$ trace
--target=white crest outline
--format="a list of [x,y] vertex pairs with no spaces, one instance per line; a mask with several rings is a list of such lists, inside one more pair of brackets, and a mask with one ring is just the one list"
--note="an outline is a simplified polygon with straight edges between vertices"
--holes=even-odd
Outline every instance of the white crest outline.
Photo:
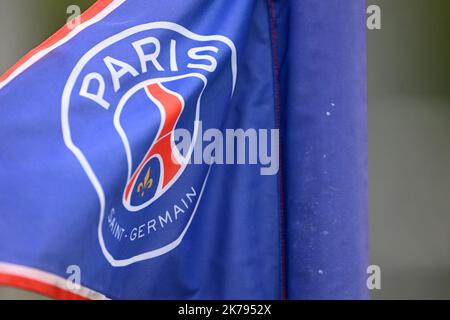
[[69,123],[69,114],[70,100],[73,88],[82,70],[90,60],[106,48],[139,32],[157,29],[164,29],[173,31],[193,40],[200,41],[218,41],[227,45],[231,51],[232,93],[232,97],[235,89],[237,74],[237,57],[236,48],[233,42],[227,37],[220,35],[212,35],[208,36],[200,35],[194,33],[182,26],[172,22],[162,21],[143,24],[127,29],[104,40],[89,50],[79,61],[72,71],[65,86],[62,97],[61,104],[61,119],[63,138],[66,146],[75,156],[81,165],[93,186],[98,196],[100,204],[100,216],[98,226],[98,238],[102,252],[109,263],[114,267],[123,267],[160,256],[176,248],[182,241],[193,220],[202,196],[211,171],[212,166],[210,166],[207,173],[196,204],[186,226],[178,238],[163,247],[123,259],[116,259],[108,250],[104,241],[102,228],[105,215],[105,195],[102,187],[92,168],[83,153],[74,143],[72,139]]

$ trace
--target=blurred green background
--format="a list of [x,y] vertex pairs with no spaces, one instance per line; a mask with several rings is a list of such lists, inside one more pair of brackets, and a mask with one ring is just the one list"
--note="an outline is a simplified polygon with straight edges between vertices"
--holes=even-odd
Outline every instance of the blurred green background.
[[[382,276],[382,289],[373,291],[372,296],[376,299],[450,299],[450,54],[450,0],[368,0],[367,5],[378,4],[382,11],[382,30],[367,31],[368,57],[370,220],[371,263],[381,266]],[[72,4],[78,4],[84,9],[95,1],[57,0],[0,0],[0,73],[2,73],[28,51],[39,44],[67,21],[66,8]],[[0,298],[34,298],[39,296],[11,289],[0,288]]]
[[373,298],[424,299],[450,299],[450,89],[450,0],[369,0],[367,4],[379,4],[382,11],[382,30],[367,32],[368,57],[369,166],[369,181],[371,263],[379,265],[382,271],[382,290],[373,291]]

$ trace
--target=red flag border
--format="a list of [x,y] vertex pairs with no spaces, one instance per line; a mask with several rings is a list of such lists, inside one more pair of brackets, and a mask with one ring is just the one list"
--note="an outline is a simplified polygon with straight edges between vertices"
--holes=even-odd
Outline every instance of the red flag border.
[[54,299],[67,300],[110,300],[106,296],[98,292],[83,286],[78,289],[70,289],[68,286],[68,280],[55,274],[38,269],[20,265],[0,262],[0,286],[6,286],[13,287],[37,293]]
[[81,14],[80,19],[81,23],[76,27],[72,29],[66,24],[50,37],[41,44],[32,50],[23,57],[0,77],[0,90],[27,69],[47,55],[50,52],[67,42],[87,27],[100,21],[111,13],[126,1],[124,0],[97,0],[91,7]]

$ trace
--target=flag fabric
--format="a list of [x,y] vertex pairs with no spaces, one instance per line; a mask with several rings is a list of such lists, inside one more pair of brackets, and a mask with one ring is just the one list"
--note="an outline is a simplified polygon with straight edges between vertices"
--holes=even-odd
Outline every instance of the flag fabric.
[[[60,299],[366,299],[367,235],[367,186],[365,44],[364,1],[314,0],[285,1],[157,0],[99,0],[81,16],[80,23],[73,28],[68,24],[0,77],[0,284],[18,286]],[[243,133],[247,147],[257,137],[257,152],[238,158],[239,147],[231,143],[226,134],[231,131]],[[221,144],[226,153],[220,156]]]

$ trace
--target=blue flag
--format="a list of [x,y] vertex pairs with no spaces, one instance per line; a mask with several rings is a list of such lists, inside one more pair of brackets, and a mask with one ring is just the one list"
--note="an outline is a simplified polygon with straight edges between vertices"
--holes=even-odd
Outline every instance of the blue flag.
[[17,286],[61,299],[305,299],[366,298],[365,273],[367,262],[366,147],[364,1],[249,1],[194,1],[101,0],[11,67],[0,79],[0,284]]

